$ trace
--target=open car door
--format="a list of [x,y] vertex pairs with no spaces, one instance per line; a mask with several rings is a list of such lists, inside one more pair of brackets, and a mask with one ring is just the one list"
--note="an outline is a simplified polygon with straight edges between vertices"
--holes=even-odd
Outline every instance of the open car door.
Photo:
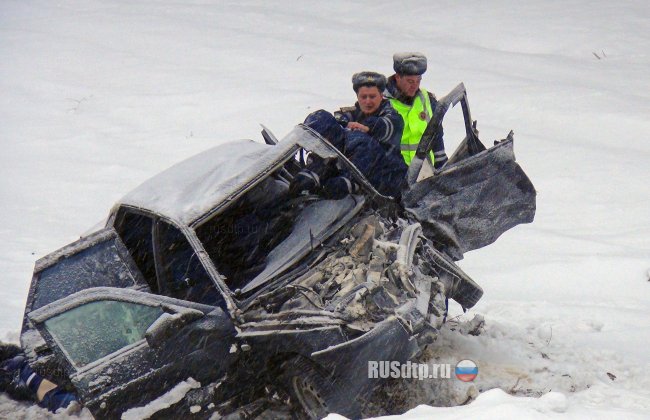
[[[536,206],[536,192],[530,180],[515,161],[512,132],[503,140],[488,149],[479,140],[475,121],[472,121],[465,88],[462,82],[446,96],[440,99],[433,116],[423,135],[407,175],[407,189],[401,199],[406,210],[422,224],[424,234],[449,256],[459,261],[465,252],[485,246],[495,241],[502,233],[519,224],[533,222]],[[434,139],[442,126],[442,121],[448,109],[460,102],[462,106],[466,136],[445,166],[430,177],[418,181],[418,176],[426,161]]]
[[99,287],[81,291],[27,314],[30,320],[54,351],[54,356],[75,388],[81,400],[96,418],[117,418],[129,408],[143,406],[157,398],[181,382],[190,378],[205,384],[219,379],[234,360],[235,355],[229,353],[236,333],[231,320],[220,308],[128,289]]

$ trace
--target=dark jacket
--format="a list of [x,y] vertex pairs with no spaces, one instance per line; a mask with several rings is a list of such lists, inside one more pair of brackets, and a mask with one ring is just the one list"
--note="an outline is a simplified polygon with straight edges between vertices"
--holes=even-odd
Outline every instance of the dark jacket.
[[[323,110],[315,111],[306,118],[305,124],[320,134],[345,155],[380,193],[397,198],[401,195],[401,190],[405,180],[405,176],[408,168],[401,154],[399,146],[403,128],[403,121],[401,117],[392,107],[389,101],[384,101],[374,115],[364,116],[358,106],[346,108],[341,112],[336,112],[337,118],[332,114]],[[314,159],[307,165],[307,169],[320,178],[320,182],[325,185],[325,179],[341,176],[352,179],[347,171],[332,170],[322,159]],[[343,128],[352,121],[367,125],[370,129],[369,133]]]
[[399,150],[404,123],[402,118],[393,108],[388,100],[383,99],[381,104],[377,110],[372,114],[367,116],[363,114],[357,101],[353,107],[344,107],[334,113],[336,120],[345,128],[348,122],[357,122],[369,127],[369,135],[375,139],[388,150],[395,148]]

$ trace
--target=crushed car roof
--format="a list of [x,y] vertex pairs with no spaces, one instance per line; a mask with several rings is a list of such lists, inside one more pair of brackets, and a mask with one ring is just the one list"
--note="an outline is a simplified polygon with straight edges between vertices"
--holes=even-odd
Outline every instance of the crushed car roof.
[[275,147],[249,140],[241,140],[227,143],[202,152],[175,165],[149,179],[122,198],[116,205],[126,205],[146,210],[169,218],[180,224],[189,225],[214,208],[220,203],[231,198],[241,187],[260,179],[262,174],[272,169],[281,160],[301,146],[329,156],[332,152],[322,145],[322,140],[310,130],[302,126],[297,126],[280,142]]

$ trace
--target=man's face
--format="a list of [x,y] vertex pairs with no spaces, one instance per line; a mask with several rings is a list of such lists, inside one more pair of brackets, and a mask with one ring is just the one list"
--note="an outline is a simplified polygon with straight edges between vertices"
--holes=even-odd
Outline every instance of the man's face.
[[382,94],[376,86],[367,87],[369,86],[363,86],[358,89],[357,96],[358,102],[362,112],[365,114],[371,114],[375,112],[379,107],[381,103],[382,99]]
[[418,75],[404,75],[396,74],[395,78],[396,84],[398,88],[405,96],[409,97],[414,97],[417,92],[419,88],[422,76]]

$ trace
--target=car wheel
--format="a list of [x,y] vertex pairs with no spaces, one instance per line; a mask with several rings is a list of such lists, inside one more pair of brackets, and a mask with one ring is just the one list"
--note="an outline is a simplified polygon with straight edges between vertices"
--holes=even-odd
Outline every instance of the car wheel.
[[294,406],[302,410],[307,419],[321,419],[332,413],[337,413],[352,418],[359,417],[355,400],[348,401],[341,397],[345,394],[344,384],[334,383],[319,371],[316,365],[305,359],[299,358],[288,362],[285,376],[288,380],[286,384]]
[[307,376],[293,376],[291,386],[291,393],[297,401],[309,419],[321,419],[329,414],[329,409],[322,383],[311,375]]

